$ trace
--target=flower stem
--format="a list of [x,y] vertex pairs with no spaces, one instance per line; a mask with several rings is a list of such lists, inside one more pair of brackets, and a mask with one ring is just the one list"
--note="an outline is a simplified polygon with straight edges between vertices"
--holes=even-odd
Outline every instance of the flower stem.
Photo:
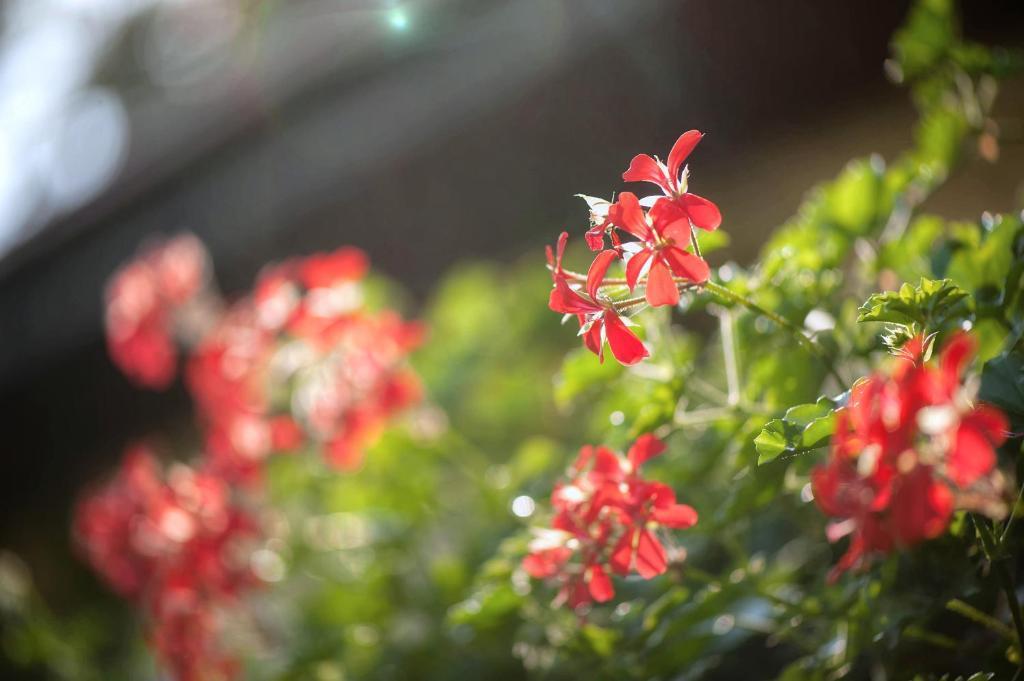
[[838,382],[841,387],[845,387],[845,382],[834,367],[832,360],[824,350],[797,326],[780,315],[765,308],[748,298],[732,291],[726,287],[710,280],[702,284],[706,290],[724,300],[742,305],[752,312],[767,318],[790,332],[800,344],[813,355],[820,360],[830,375]]
[[1017,637],[1017,643],[1020,653],[1024,656],[1024,621],[1013,578],[1007,565],[1007,556],[997,542],[988,521],[975,514],[971,514],[972,521],[976,528],[985,553],[989,560],[998,581],[1007,599]]
[[946,608],[1008,639],[1013,640],[1014,636],[1014,632],[1002,622],[988,614],[981,611],[967,603],[959,599],[954,598],[946,603]]

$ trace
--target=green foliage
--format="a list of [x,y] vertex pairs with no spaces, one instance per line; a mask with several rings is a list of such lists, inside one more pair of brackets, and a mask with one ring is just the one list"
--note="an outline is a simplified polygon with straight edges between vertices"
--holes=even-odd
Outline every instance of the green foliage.
[[979,398],[1000,408],[1010,419],[1012,429],[1019,432],[1024,426],[1024,355],[1019,351],[1010,351],[1002,354],[985,363],[982,372]]
[[949,317],[958,313],[958,309],[968,300],[969,294],[949,279],[935,281],[922,277],[917,287],[905,282],[898,291],[872,294],[860,309],[858,321],[891,322],[907,325],[916,325],[923,329],[933,329],[938,327]]
[[[382,437],[359,471],[339,476],[310,452],[270,461],[266,490],[275,508],[273,548],[285,566],[281,581],[254,598],[255,619],[237,639],[250,661],[247,678],[270,681],[301,679],[693,679],[776,678],[791,681],[882,678],[965,679],[1010,678],[1020,654],[1006,636],[1011,621],[969,517],[959,517],[948,534],[831,585],[824,578],[841,550],[825,541],[825,519],[812,502],[808,472],[833,433],[836,412],[854,381],[885,360],[886,344],[874,322],[897,324],[887,344],[896,348],[914,331],[943,333],[969,325],[981,342],[981,398],[1006,411],[1017,434],[1024,428],[1024,230],[1018,216],[986,216],[975,224],[920,213],[921,205],[949,174],[988,115],[994,83],[1019,58],[961,40],[951,0],[922,0],[893,40],[892,72],[910,85],[920,114],[912,148],[888,162],[876,156],[853,160],[833,179],[811,189],[793,217],[771,235],[753,266],[723,265],[713,275],[720,294],[686,295],[676,311],[651,310],[636,317],[653,356],[628,369],[582,350],[572,328],[557,326],[545,305],[551,281],[535,258],[515,267],[463,265],[443,280],[423,313],[432,337],[413,360],[427,388],[427,403]],[[582,443],[601,443],[620,448],[645,431],[663,436],[669,450],[644,468],[700,511],[700,523],[680,535],[669,571],[656,579],[618,582],[616,602],[578,615],[552,606],[553,592],[521,569],[532,526],[546,524],[551,488]],[[107,601],[77,603],[78,617],[57,617],[32,592],[19,570],[0,560],[0,607],[5,655],[67,681],[149,678],[137,623],[110,613]],[[1019,520],[989,533],[1000,555],[1020,555],[1024,526]],[[724,231],[700,236],[705,253],[725,244]],[[520,495],[530,500],[528,519],[513,515],[511,503]],[[394,288],[377,281],[370,297],[393,302]],[[1020,457],[1019,438],[999,452],[1008,463]]]
[[823,396],[816,403],[799,405],[789,408],[782,418],[769,421],[764,427],[754,441],[758,454],[758,465],[766,464],[782,456],[787,458],[810,452],[827,444],[834,430],[834,412],[839,403]]

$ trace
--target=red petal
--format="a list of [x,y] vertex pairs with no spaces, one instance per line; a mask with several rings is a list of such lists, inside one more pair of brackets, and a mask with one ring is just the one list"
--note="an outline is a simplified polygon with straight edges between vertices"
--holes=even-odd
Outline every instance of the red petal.
[[955,446],[949,454],[947,461],[947,471],[950,478],[955,484],[962,488],[968,486],[976,480],[989,472],[994,467],[996,460],[995,453],[989,440],[975,428],[963,422],[957,430]]
[[571,608],[577,608],[588,604],[592,601],[589,592],[583,580],[577,577],[572,584],[568,596],[568,603]]
[[653,254],[653,250],[645,249],[632,256],[626,265],[626,280],[630,291],[634,290],[645,265],[650,259]]
[[594,456],[594,447],[590,445],[584,445],[581,449],[573,466],[577,472],[582,471],[590,462]]
[[1008,424],[1002,413],[993,408],[982,406],[967,415],[961,422],[957,430],[955,444],[947,459],[947,471],[950,478],[960,487],[966,487],[993,469],[996,463],[995,449],[1005,440]]
[[722,216],[717,206],[709,200],[694,194],[686,193],[678,199],[686,210],[694,226],[710,231],[717,229],[722,221]]
[[596,227],[585,232],[585,239],[589,249],[593,251],[598,251],[602,249],[604,244],[604,237],[605,231],[603,227]]
[[967,333],[959,332],[948,341],[941,353],[939,362],[944,378],[951,387],[959,384],[959,380],[964,368],[974,354],[976,347],[976,343]]
[[614,213],[610,211],[610,217],[613,213],[617,221],[615,225],[644,241],[650,241],[652,237],[652,232],[644,213],[635,194],[628,192],[623,192],[619,196]]
[[603,327],[603,321],[598,319],[583,336],[585,346],[598,357],[603,364],[603,341],[601,335],[601,331]]
[[653,261],[647,277],[646,297],[647,301],[651,306],[670,305],[674,306],[679,300],[679,293],[671,272],[663,259],[659,257]]
[[331,287],[341,282],[361,279],[365,274],[369,266],[367,257],[361,250],[351,247],[343,247],[330,254],[316,254],[308,257],[300,264],[298,275],[304,286],[310,289]]
[[556,265],[560,270],[562,260],[569,236],[568,232],[564,231],[560,234],[557,242],[556,259]]
[[664,548],[655,536],[649,530],[640,530],[636,554],[636,569],[642,578],[650,579],[667,571],[667,556]]
[[710,268],[705,260],[675,245],[662,250],[662,256],[676,276],[682,277],[696,283],[703,283],[708,280],[710,273]]
[[605,602],[614,597],[614,588],[608,575],[602,567],[598,564],[593,564],[590,569],[589,591],[594,600],[598,602]]
[[891,515],[893,538],[898,545],[909,546],[925,539],[933,538],[945,531],[952,513],[954,503],[952,493],[948,487],[934,479],[930,467],[920,466],[902,478],[898,493],[894,494],[891,506]]
[[634,548],[634,542],[637,532],[636,528],[630,527],[623,534],[618,541],[609,559],[609,564],[613,571],[620,575],[628,575],[632,567]]
[[671,187],[669,187],[667,179],[662,169],[655,159],[648,155],[640,154],[633,158],[627,171],[623,173],[622,177],[625,182],[649,182],[657,185],[667,194],[671,194]]
[[553,547],[553,548],[536,551],[525,556],[522,563],[523,568],[527,573],[536,578],[547,578],[555,575],[572,555],[572,551],[566,547]]
[[549,297],[549,307],[552,311],[564,314],[584,314],[597,311],[603,308],[583,298],[569,287],[564,278],[559,277],[555,279],[555,286]]
[[682,219],[687,221],[688,226],[689,217],[685,209],[677,200],[667,197],[661,197],[655,203],[649,211],[648,215],[655,225],[668,225],[675,221]]
[[621,320],[615,312],[607,311],[604,317],[606,334],[612,353],[619,362],[625,365],[635,364],[650,355],[642,342]]
[[596,449],[593,471],[602,475],[607,476],[618,477],[621,473],[621,468],[619,462],[618,456],[608,448],[603,446]]
[[608,268],[618,255],[615,250],[609,249],[603,251],[596,256],[588,271],[587,282],[587,291],[591,298],[596,301],[598,289],[600,285],[603,281]]
[[686,529],[696,524],[698,519],[697,512],[691,506],[684,504],[675,504],[665,509],[655,509],[652,514],[652,518],[661,525],[677,529]]
[[652,434],[648,433],[639,437],[634,443],[628,452],[627,456],[635,471],[645,462],[652,458],[661,454],[666,450],[666,445],[659,439]]
[[679,247],[684,248],[691,243],[691,230],[689,218],[684,215],[681,219],[675,220],[663,227],[660,226],[665,222],[655,222],[655,229],[665,238],[670,240]]
[[703,134],[696,130],[691,130],[682,134],[674,144],[669,154],[667,164],[670,177],[676,180],[679,175],[679,169],[702,138]]

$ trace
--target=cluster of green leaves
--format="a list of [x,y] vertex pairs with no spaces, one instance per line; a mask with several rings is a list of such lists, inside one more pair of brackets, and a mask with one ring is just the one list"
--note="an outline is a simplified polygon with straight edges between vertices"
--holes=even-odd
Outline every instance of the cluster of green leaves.
[[[1019,425],[1024,387],[1021,339],[1022,228],[1018,216],[985,216],[977,223],[950,222],[921,212],[923,203],[937,190],[985,127],[995,79],[1008,73],[1017,56],[961,41],[951,1],[927,0],[918,4],[894,40],[892,67],[910,84],[921,113],[914,147],[888,164],[876,156],[851,162],[835,180],[813,189],[793,219],[774,232],[755,267],[722,266],[714,277],[726,294],[706,293],[684,300],[673,317],[660,310],[647,312],[643,328],[653,357],[635,369],[600,365],[582,349],[570,353],[555,384],[560,407],[567,413],[583,415],[593,440],[622,447],[640,433],[653,431],[668,439],[669,453],[651,466],[651,475],[670,484],[702,514],[700,524],[678,536],[688,558],[659,580],[620,582],[616,607],[596,607],[583,619],[548,606],[553,594],[537,582],[515,602],[513,585],[525,583],[519,566],[526,537],[512,537],[478,577],[471,608],[457,610],[458,626],[496,627],[496,613],[520,621],[516,650],[527,666],[548,678],[746,678],[756,663],[759,676],[795,680],[865,678],[885,670],[890,678],[957,672],[1012,673],[1019,657],[995,581],[985,578],[973,525],[957,522],[948,535],[915,552],[892,557],[872,571],[827,587],[824,577],[838,553],[824,541],[824,518],[811,501],[808,472],[826,453],[837,409],[851,384],[919,331],[941,342],[955,328],[971,328],[980,340],[981,397],[1001,407]],[[1020,438],[1004,447],[1003,468],[1016,475]],[[1003,541],[1012,556],[1021,540],[1011,525]],[[707,312],[719,322],[707,330]]]

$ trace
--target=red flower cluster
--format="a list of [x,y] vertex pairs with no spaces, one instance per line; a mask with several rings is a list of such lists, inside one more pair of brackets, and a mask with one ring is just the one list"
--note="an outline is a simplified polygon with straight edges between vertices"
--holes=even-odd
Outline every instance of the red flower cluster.
[[556,604],[568,603],[573,608],[595,601],[604,603],[615,595],[609,571],[625,577],[634,570],[646,580],[666,572],[669,560],[666,549],[657,535],[658,528],[686,529],[697,523],[697,512],[688,505],[677,503],[674,491],[665,484],[646,480],[640,476],[640,465],[665,451],[665,445],[651,434],[639,437],[624,457],[605,447],[583,447],[571,470],[571,480],[556,486],[552,494],[552,503],[555,513],[552,528],[540,530],[523,562],[524,569],[533,577],[556,580],[560,585]]
[[[711,270],[700,254],[694,229],[715,230],[721,225],[721,214],[713,202],[688,192],[688,169],[683,164],[703,135],[693,129],[680,136],[670,152],[667,164],[647,155],[636,155],[622,178],[628,182],[650,182],[659,187],[664,195],[639,198],[631,192],[622,192],[614,203],[585,196],[591,210],[591,228],[585,233],[588,246],[598,253],[585,276],[568,272],[560,266],[568,234],[560,236],[556,253],[548,248],[548,262],[555,282],[548,306],[555,312],[577,316],[585,345],[603,360],[603,345],[607,342],[617,360],[630,366],[649,355],[641,342],[627,327],[624,318],[642,308],[645,302],[652,306],[677,305],[681,286],[699,285],[707,281]],[[616,300],[607,294],[607,288],[624,286],[631,292],[643,284],[645,291],[643,298]],[[625,261],[625,278],[621,281],[607,279],[605,275],[615,260]],[[636,240],[622,242],[622,233]],[[612,248],[604,249],[606,235]]]
[[392,312],[371,312],[364,308],[361,283],[369,267],[365,254],[351,247],[275,265],[260,277],[253,294],[224,309],[208,286],[208,255],[194,236],[181,236],[148,251],[116,273],[108,291],[107,338],[115,363],[133,379],[147,387],[165,387],[174,377],[177,361],[176,336],[195,345],[187,367],[187,381],[205,430],[212,470],[232,481],[251,482],[259,479],[263,461],[272,453],[292,451],[311,441],[321,447],[329,461],[340,468],[354,468],[360,464],[363,449],[390,417],[419,398],[419,381],[406,364],[407,354],[418,345],[423,334],[421,325],[406,322]]
[[151,623],[151,643],[177,681],[208,681],[235,677],[237,662],[218,645],[219,623],[217,613],[259,582],[250,568],[249,555],[261,537],[257,520],[233,501],[228,488],[220,478],[178,463],[164,475],[150,450],[140,446],[130,449],[114,479],[82,500],[75,511],[74,531],[89,562],[117,592],[139,604]]
[[993,407],[973,404],[967,389],[961,386],[961,376],[974,351],[973,339],[962,333],[949,340],[935,368],[922,360],[922,338],[912,340],[890,374],[877,373],[859,383],[852,389],[849,404],[837,412],[830,461],[811,472],[812,487],[817,505],[834,520],[826,532],[831,542],[849,534],[850,546],[829,577],[833,581],[850,568],[865,566],[873,554],[884,554],[938,536],[946,530],[954,509],[963,508],[998,516],[1005,513],[1001,479],[996,468],[996,448],[1006,439],[1008,424],[1002,413]]
[[319,255],[278,265],[259,278],[254,295],[235,304],[195,351],[188,367],[188,383],[208,432],[207,450],[215,470],[233,480],[249,481],[258,477],[262,461],[272,452],[294,450],[308,441],[321,446],[329,462],[346,470],[360,465],[363,448],[392,415],[416,400],[420,394],[419,381],[406,365],[407,354],[421,342],[422,326],[404,321],[391,312],[371,313],[363,307],[360,281],[368,268],[363,252],[346,247],[331,254]]
[[141,386],[157,389],[166,388],[175,377],[177,362],[177,352],[174,339],[176,328],[181,322],[182,310],[199,295],[209,280],[208,255],[196,236],[185,234],[146,249],[141,255],[115,273],[108,285],[106,295],[106,332],[109,351],[114,363],[130,378]]
[[394,414],[420,397],[420,383],[407,365],[407,354],[420,343],[423,329],[391,312],[371,312],[363,304],[362,281],[369,266],[363,252],[350,248],[290,261],[271,268],[260,277],[254,293],[228,307],[221,303],[208,283],[208,256],[196,238],[185,235],[151,249],[117,273],[108,288],[107,333],[113,361],[135,381],[149,387],[164,387],[174,378],[177,363],[176,340],[192,346],[185,374],[205,436],[204,461],[197,471],[180,464],[163,476],[153,456],[143,448],[130,451],[114,481],[81,502],[75,516],[75,532],[89,561],[117,592],[136,603],[152,624],[150,643],[176,681],[213,681],[237,677],[238,664],[222,644],[225,615],[246,614],[237,597],[258,581],[250,568],[251,550],[261,537],[256,521],[233,501],[232,485],[258,482],[267,456],[313,443],[322,448],[329,462],[343,469],[357,466],[367,444]]

